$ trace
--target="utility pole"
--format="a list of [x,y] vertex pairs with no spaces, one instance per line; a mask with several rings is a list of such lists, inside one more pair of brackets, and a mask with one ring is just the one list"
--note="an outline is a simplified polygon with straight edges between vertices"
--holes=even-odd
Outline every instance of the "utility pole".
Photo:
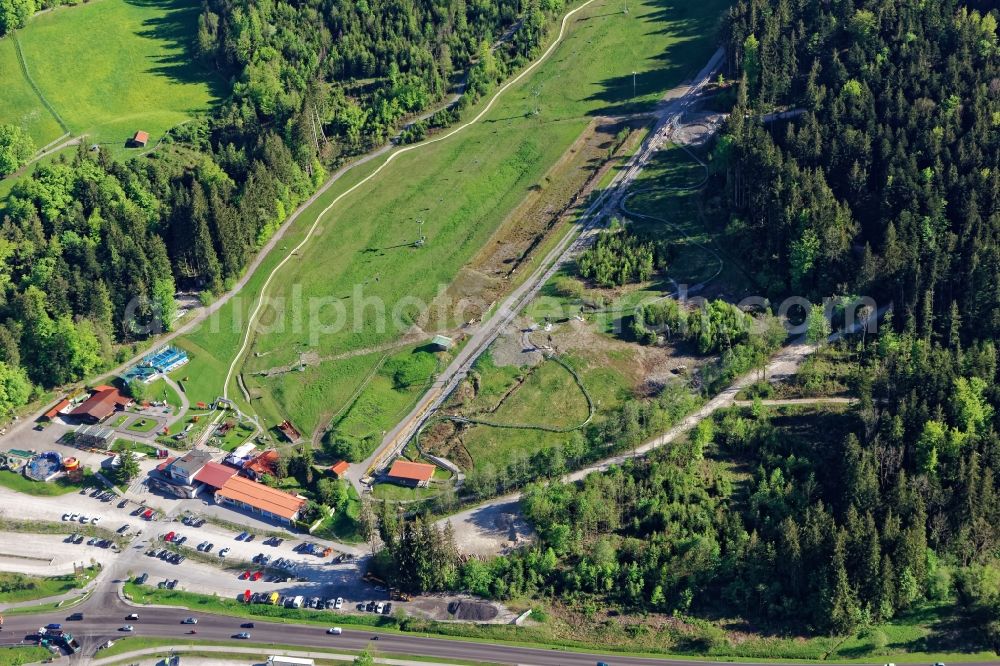
[[634,71],[632,72],[633,84],[633,94],[632,98],[634,103],[636,96],[636,72]]

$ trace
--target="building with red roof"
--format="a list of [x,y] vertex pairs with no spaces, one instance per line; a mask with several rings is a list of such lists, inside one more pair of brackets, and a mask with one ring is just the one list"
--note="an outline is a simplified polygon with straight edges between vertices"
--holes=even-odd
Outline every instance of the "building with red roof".
[[349,468],[349,462],[342,460],[336,463],[330,467],[330,471],[338,478],[342,478]]
[[217,490],[223,487],[230,477],[236,474],[236,470],[234,468],[221,464],[213,462],[208,462],[202,468],[194,477],[194,481],[208,486]]
[[215,494],[216,503],[229,504],[284,524],[297,520],[306,503],[304,498],[280,490],[274,489],[241,476],[231,476]]
[[88,398],[69,413],[71,417],[90,423],[97,423],[102,422],[117,411],[125,409],[132,404],[133,400],[120,392],[117,388],[109,386],[98,386]]
[[275,477],[275,470],[277,462],[280,456],[276,450],[271,449],[264,451],[249,461],[243,468],[245,473],[253,479],[259,479],[264,473]]
[[61,400],[43,415],[43,419],[47,420],[51,420],[61,413],[71,404],[69,400],[65,398]]
[[417,463],[399,459],[394,462],[388,473],[388,479],[393,482],[413,487],[427,487],[436,469],[434,465],[423,463]]

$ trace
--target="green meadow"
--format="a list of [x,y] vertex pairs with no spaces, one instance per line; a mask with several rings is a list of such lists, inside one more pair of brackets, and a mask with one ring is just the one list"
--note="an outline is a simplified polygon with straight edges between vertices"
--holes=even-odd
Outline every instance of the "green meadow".
[[[72,136],[87,135],[87,144],[100,143],[119,155],[141,151],[126,148],[126,142],[138,129],[149,133],[151,146],[169,129],[208,109],[226,92],[224,81],[189,59],[188,46],[196,28],[200,4],[194,0],[98,0],[82,5],[61,7],[32,17],[26,27],[0,40],[0,71],[4,71],[4,93],[0,98],[0,123],[22,124],[31,134],[39,149],[65,133],[43,99],[62,118]],[[19,42],[30,81],[25,76],[15,54]]]
[[[714,49],[717,22],[727,4],[722,0],[694,4],[672,0],[647,0],[631,5],[626,15],[617,0],[597,0],[569,20],[566,37],[543,64],[504,94],[481,122],[446,140],[401,155],[375,177],[340,202],[320,223],[316,237],[272,278],[266,297],[285,306],[266,309],[261,320],[269,330],[257,333],[242,368],[248,378],[256,371],[297,362],[303,350],[325,356],[372,347],[397,339],[416,319],[422,303],[429,303],[478,249],[487,243],[507,214],[521,201],[587,126],[592,116],[649,110],[666,90],[699,71]],[[273,265],[295,244],[324,208],[338,195],[377,166],[370,163],[349,173],[303,214],[234,303],[227,303],[211,322],[177,343],[196,354],[184,374],[205,376],[188,386],[189,398],[199,401],[220,393],[228,364],[240,347],[252,295],[256,295]],[[295,403],[306,393],[324,392],[324,411],[337,411],[353,393],[340,385],[355,386],[374,365],[371,357],[366,367],[330,361],[258,386],[265,393],[258,399],[267,413],[303,412]],[[341,307],[343,324],[334,331],[315,334],[318,321],[327,324],[336,318]],[[308,304],[320,298],[340,300],[311,315]],[[301,326],[296,326],[289,312],[296,301],[301,303]],[[309,417],[299,425],[307,431],[318,420]],[[427,237],[423,247],[412,246],[421,235]],[[233,381],[230,396],[241,394]],[[634,98],[632,71],[637,72]]]

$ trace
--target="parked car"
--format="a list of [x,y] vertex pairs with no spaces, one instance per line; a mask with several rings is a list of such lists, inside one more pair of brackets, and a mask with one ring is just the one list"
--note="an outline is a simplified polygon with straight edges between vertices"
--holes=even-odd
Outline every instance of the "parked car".
[[211,552],[214,547],[214,544],[212,543],[208,543],[204,550],[206,551],[204,552]]
[[240,534],[236,536],[236,540],[238,541],[242,541],[246,539],[249,533],[245,532],[241,532]]
[[127,499],[123,499],[118,503],[117,507],[120,508],[124,508],[128,505],[128,501]]
[[219,551],[219,557],[222,558],[226,557],[230,551],[230,547],[225,547]]
[[164,536],[164,540],[170,542],[174,541],[175,535],[176,537],[175,532],[171,531]]
[[342,608],[344,602],[343,598],[339,597],[335,600],[334,607],[334,608],[338,610]]
[[392,607],[392,603],[390,602],[386,602],[384,608],[383,606],[382,614],[383,614],[387,615],[391,613]]

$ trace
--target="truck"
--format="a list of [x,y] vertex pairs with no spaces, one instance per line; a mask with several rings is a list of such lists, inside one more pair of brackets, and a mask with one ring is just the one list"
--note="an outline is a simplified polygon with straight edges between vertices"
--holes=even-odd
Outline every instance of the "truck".
[[308,658],[304,658],[284,656],[270,656],[267,661],[267,666],[315,666],[315,660]]
[[80,651],[81,647],[78,641],[70,633],[66,632],[62,637],[63,647],[72,654],[74,654]]

